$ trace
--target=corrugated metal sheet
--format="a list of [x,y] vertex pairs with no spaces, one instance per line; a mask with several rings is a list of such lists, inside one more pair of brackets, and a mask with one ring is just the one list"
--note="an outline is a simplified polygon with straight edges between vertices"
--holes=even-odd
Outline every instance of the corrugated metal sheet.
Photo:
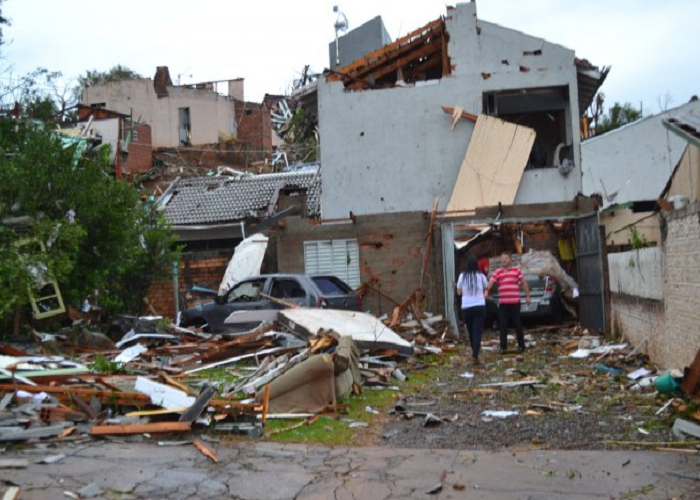
[[500,202],[509,205],[513,203],[535,139],[535,131],[527,127],[516,125],[488,115],[479,115],[472,137],[448,206],[447,211],[463,211],[472,210],[478,207],[495,205]]

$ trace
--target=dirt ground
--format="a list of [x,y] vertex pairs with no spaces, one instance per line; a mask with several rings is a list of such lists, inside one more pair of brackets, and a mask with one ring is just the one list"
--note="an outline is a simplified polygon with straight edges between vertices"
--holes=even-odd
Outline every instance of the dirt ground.
[[[406,448],[449,448],[493,450],[524,447],[530,448],[595,450],[628,448],[655,449],[647,446],[611,443],[605,441],[623,441],[657,443],[676,441],[669,428],[680,411],[694,410],[683,406],[673,406],[659,415],[654,415],[670,398],[657,393],[653,386],[638,390],[631,389],[633,382],[626,375],[643,366],[653,369],[642,355],[625,361],[623,355],[611,354],[598,361],[596,355],[581,360],[567,357],[572,341],[565,330],[528,335],[528,350],[522,355],[515,353],[513,340],[508,341],[511,352],[499,355],[497,335],[487,330],[482,344],[481,367],[471,364],[471,350],[461,343],[456,354],[439,356],[406,369],[406,375],[419,381],[412,394],[403,394],[406,412],[390,414],[386,421],[378,444]],[[515,387],[479,387],[483,384],[529,379],[537,379],[537,384]],[[518,411],[519,415],[503,418],[482,416],[485,410]],[[431,413],[442,419],[441,423],[425,427],[425,413]],[[597,365],[623,370],[612,374],[594,366]],[[473,378],[461,378],[465,372],[474,373]]]

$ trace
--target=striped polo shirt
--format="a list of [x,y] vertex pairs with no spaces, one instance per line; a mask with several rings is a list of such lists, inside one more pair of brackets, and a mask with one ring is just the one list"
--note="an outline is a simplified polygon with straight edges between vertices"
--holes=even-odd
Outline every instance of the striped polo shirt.
[[518,268],[513,266],[507,269],[501,268],[497,269],[493,274],[491,280],[498,284],[499,304],[520,304],[520,289],[519,284],[523,277],[522,271]]

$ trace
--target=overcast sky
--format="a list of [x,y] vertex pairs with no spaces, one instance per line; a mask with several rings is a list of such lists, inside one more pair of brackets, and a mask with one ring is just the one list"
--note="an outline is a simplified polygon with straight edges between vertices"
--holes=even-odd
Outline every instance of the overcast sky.
[[[18,73],[42,66],[73,78],[90,69],[106,70],[117,64],[125,65],[145,76],[152,77],[158,65],[168,65],[173,81],[183,83],[244,77],[247,100],[260,100],[265,93],[284,93],[306,63],[318,72],[328,66],[328,43],[334,38],[335,4],[347,15],[351,30],[379,14],[393,39],[445,14],[446,2],[434,0],[276,0],[272,1],[192,0],[5,0],[2,6],[4,16],[11,18],[12,26],[4,29],[6,44],[1,51]],[[477,13],[479,18],[566,46],[598,66],[611,65],[612,70],[602,89],[608,104],[625,100],[644,107],[644,114],[657,112],[664,95],[671,95],[671,107],[684,103],[694,94],[700,94],[700,50],[695,32],[700,24],[700,4],[695,0],[478,0]]]

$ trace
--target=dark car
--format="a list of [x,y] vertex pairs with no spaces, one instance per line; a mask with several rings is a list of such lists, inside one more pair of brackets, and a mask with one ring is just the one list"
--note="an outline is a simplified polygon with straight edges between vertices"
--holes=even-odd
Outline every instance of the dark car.
[[[529,286],[530,290],[531,304],[527,305],[525,299],[525,293],[521,290],[521,316],[524,318],[535,318],[546,321],[560,323],[563,315],[563,307],[561,303],[560,288],[556,280],[549,276],[540,277],[539,275],[525,274],[524,277]],[[486,300],[487,312],[487,325],[491,325],[498,320],[498,286],[494,285],[491,293]]]
[[362,310],[362,299],[345,282],[334,276],[317,276],[282,274],[275,274],[251,277],[237,284],[225,294],[217,297],[215,301],[204,303],[183,311],[179,322],[183,327],[204,326],[206,330],[213,332],[224,332],[233,330],[224,324],[224,320],[232,313],[236,311],[266,309],[281,309],[287,307],[281,302],[271,300],[269,296],[284,302],[308,307],[354,310]]

